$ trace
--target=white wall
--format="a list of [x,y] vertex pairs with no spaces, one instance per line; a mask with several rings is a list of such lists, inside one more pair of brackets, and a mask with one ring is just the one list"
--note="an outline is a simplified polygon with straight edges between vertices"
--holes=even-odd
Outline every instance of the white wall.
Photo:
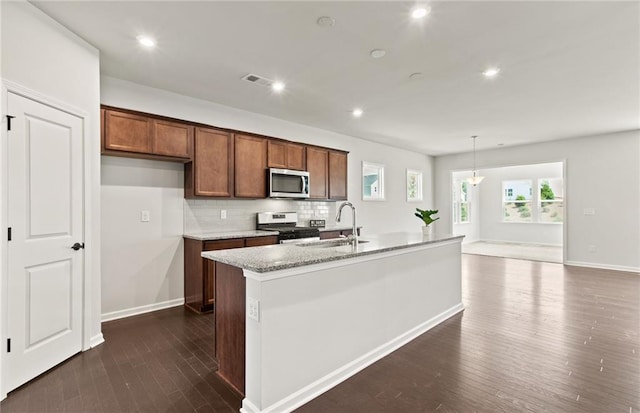
[[[554,162],[565,160],[565,176],[567,219],[565,223],[565,246],[567,263],[580,265],[640,271],[640,171],[640,130],[626,132],[585,137],[528,145],[481,151],[477,153],[478,169],[501,166]],[[472,153],[466,153],[435,158],[435,177],[436,183],[435,206],[442,211],[440,223],[451,228],[451,220],[448,179],[451,171],[469,169],[472,165]],[[584,215],[584,208],[595,208],[597,215]],[[594,246],[597,251],[589,252],[589,246]]]
[[[363,226],[365,234],[399,231],[420,231],[421,223],[413,215],[415,207],[429,208],[433,207],[433,161],[429,156],[277,119],[104,76],[101,80],[101,100],[103,104],[130,109],[227,128],[250,132],[349,151],[348,182],[348,197],[358,210],[358,225]],[[149,227],[156,229],[142,233],[144,227],[136,223],[131,229],[136,237],[145,244],[143,254],[128,254],[124,260],[119,252],[117,234],[104,233],[102,253],[104,262],[121,261],[117,266],[103,265],[103,289],[119,295],[103,294],[103,312],[125,312],[134,307],[151,306],[166,298],[176,297],[175,292],[168,296],[154,297],[150,294],[142,296],[132,289],[117,289],[129,282],[144,284],[151,290],[161,291],[159,283],[166,282],[175,287],[183,280],[183,269],[168,263],[161,270],[167,279],[139,269],[150,267],[152,259],[164,253],[168,243],[175,247],[180,242],[181,236],[173,231],[162,229],[166,222],[152,221]],[[177,181],[182,189],[182,170],[163,169],[162,173],[170,174],[170,186],[161,182],[156,186],[138,185],[135,177],[141,174],[150,179],[155,174],[147,170],[147,163],[134,160],[117,164],[103,162],[103,173],[107,175],[120,174],[132,177],[129,183],[123,175],[116,185],[108,185],[103,179],[103,228],[120,227],[122,217],[138,217],[146,193],[149,198],[162,188],[171,189],[162,200],[156,200],[156,207],[165,209],[168,204],[175,215],[169,220],[182,219],[184,207],[173,208],[178,197],[173,183]],[[385,165],[386,202],[362,202],[361,197],[361,164],[363,160]],[[424,203],[406,203],[406,168],[423,170],[423,183]],[[256,206],[256,212],[261,206],[261,201],[243,201]],[[346,214],[342,224],[350,225],[351,214]],[[117,171],[126,167],[126,174]],[[139,197],[130,197],[135,190]],[[170,254],[182,254],[177,249]]]
[[[553,178],[562,178],[562,162],[553,163],[495,168],[489,168],[483,169],[480,174],[486,177],[478,187],[482,194],[479,206],[480,217],[479,221],[480,229],[480,239],[485,240],[556,245],[562,245],[563,229],[562,224],[554,223],[503,223],[502,196],[502,182],[508,180],[532,180],[535,192],[538,179]],[[533,204],[532,211],[537,207]]]
[[[1,2],[1,49],[2,57],[1,74],[3,79],[20,85],[54,100],[76,108],[87,114],[85,144],[90,155],[85,164],[86,196],[85,225],[85,261],[91,298],[87,304],[91,306],[90,334],[92,345],[102,341],[100,322],[100,225],[99,221],[100,209],[99,104],[99,54],[97,50],[70,32],[27,2]],[[6,211],[2,210],[2,228],[6,228]],[[2,255],[2,271],[6,269],[6,256]],[[6,161],[6,154],[2,153],[2,166]],[[6,188],[1,188],[4,197]],[[0,294],[0,309],[3,301]],[[6,254],[6,246],[2,250]]]
[[[102,160],[102,173],[101,196],[103,205],[101,218],[102,224],[102,319],[108,320],[154,309],[183,303],[184,291],[183,278],[175,275],[183,273],[183,167],[182,163],[165,162],[104,156]],[[150,211],[150,222],[141,222],[141,210]]]

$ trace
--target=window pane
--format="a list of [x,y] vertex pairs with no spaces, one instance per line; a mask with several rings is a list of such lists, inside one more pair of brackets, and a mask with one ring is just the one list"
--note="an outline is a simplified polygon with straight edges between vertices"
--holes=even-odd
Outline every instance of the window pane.
[[550,223],[550,222],[561,223],[563,222],[563,203],[560,199],[560,201],[542,201],[541,203],[539,217],[539,222]]
[[461,182],[460,201],[463,202],[468,202],[469,198],[468,197],[468,182],[464,181]]
[[552,222],[563,222],[563,180],[560,178],[551,178],[549,179],[541,179],[539,182],[539,195],[540,201],[539,218],[539,222],[543,222],[547,223]]
[[532,180],[520,180],[516,181],[503,181],[503,202],[516,201],[531,201],[533,192],[532,187]]
[[460,222],[463,223],[469,222],[469,204],[466,202],[460,204]]
[[503,218],[504,222],[532,222],[531,206],[531,202],[521,201],[523,202],[505,202],[503,210]]

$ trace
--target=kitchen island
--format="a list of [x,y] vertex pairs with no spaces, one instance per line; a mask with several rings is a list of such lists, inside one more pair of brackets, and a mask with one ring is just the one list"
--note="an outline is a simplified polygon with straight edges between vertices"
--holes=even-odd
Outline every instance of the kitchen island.
[[278,245],[230,250],[203,252],[201,256],[215,261],[218,279],[216,285],[216,357],[219,363],[219,375],[244,396],[242,413],[290,411],[319,395],[463,309],[461,301],[461,236],[439,234],[427,236],[417,233],[392,233],[363,237],[357,246],[338,240],[330,240],[298,245]]

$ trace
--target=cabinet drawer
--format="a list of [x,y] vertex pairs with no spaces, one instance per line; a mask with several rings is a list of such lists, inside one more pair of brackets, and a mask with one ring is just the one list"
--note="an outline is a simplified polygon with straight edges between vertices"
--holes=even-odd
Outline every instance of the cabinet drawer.
[[224,249],[241,248],[245,246],[245,243],[243,238],[239,239],[231,239],[225,240],[205,241],[203,249],[205,251],[220,250]]
[[277,242],[278,237],[276,236],[263,236],[261,237],[247,238],[246,241],[246,247],[260,246],[267,245],[277,244],[278,240]]

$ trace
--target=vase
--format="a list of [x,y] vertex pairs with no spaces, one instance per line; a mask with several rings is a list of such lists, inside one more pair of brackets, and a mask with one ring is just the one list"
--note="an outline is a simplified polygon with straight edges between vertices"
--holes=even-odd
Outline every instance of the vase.
[[422,226],[422,231],[423,235],[428,236],[432,235],[433,233],[433,227],[428,225],[423,227]]

